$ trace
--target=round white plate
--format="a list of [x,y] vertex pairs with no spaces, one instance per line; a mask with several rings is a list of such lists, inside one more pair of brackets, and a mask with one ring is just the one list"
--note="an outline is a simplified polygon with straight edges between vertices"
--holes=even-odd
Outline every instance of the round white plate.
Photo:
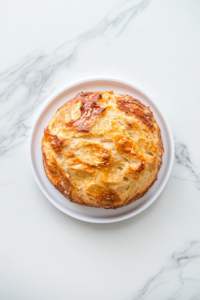
[[[96,223],[108,223],[120,221],[127,219],[141,212],[153,203],[162,191],[170,175],[173,163],[174,155],[174,141],[172,132],[166,118],[156,104],[144,93],[133,85],[116,79],[88,79],[69,86],[54,96],[44,105],[36,119],[32,130],[30,144],[30,153],[32,170],[35,178],[39,186],[49,201],[60,210],[70,216],[78,219],[84,221]],[[130,95],[138,99],[146,105],[151,107],[158,124],[161,129],[161,133],[165,151],[163,158],[163,163],[158,175],[158,179],[152,187],[144,197],[129,205],[115,210],[113,209],[106,210],[106,209],[86,207],[69,202],[63,195],[56,190],[46,177],[43,167],[41,151],[41,142],[43,135],[44,129],[47,125],[57,110],[59,108],[78,93],[82,91],[101,91],[112,90],[116,93]]]

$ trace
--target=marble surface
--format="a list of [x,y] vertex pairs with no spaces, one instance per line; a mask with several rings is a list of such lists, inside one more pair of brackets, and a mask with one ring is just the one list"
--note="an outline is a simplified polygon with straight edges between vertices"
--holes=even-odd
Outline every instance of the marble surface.
[[[7,0],[0,3],[1,32],[0,63],[1,68],[0,81],[0,248],[0,299],[9,300],[37,299],[42,300],[66,299],[140,300],[200,300],[200,139],[199,135],[200,119],[200,91],[199,87],[200,51],[200,2],[196,0],[161,1],[157,0],[107,0],[85,1],[43,0],[20,1]],[[91,77],[113,77],[129,81],[147,92],[165,111],[174,133],[176,149],[173,170],[165,189],[153,205],[137,216],[119,223],[103,225],[85,223],[68,217],[53,207],[38,188],[30,169],[28,141],[33,120],[41,106],[51,94],[58,91],[68,84]]]

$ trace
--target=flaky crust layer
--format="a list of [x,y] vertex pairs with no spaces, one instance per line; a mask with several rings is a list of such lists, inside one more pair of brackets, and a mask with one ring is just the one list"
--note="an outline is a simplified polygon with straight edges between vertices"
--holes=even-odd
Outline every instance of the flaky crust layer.
[[116,94],[112,92],[102,91],[100,92],[92,92],[80,93],[61,107],[56,113],[45,129],[42,141],[42,152],[44,169],[47,177],[54,187],[70,201],[81,205],[111,209],[115,209],[129,204],[144,196],[157,179],[157,175],[162,164],[162,157],[164,152],[160,129],[150,109],[132,96]]

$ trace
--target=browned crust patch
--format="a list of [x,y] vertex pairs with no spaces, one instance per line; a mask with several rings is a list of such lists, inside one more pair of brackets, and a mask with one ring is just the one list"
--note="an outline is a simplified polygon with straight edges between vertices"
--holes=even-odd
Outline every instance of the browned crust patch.
[[136,168],[138,169],[133,169],[130,167],[129,167],[126,175],[132,174],[130,175],[135,179],[139,179],[140,174],[145,168],[145,163],[143,160],[138,167]]
[[90,191],[90,190],[86,192],[88,196],[89,195],[92,196],[96,201],[96,207],[100,207],[108,209],[114,209],[120,202],[121,204],[121,199],[117,193],[109,188],[105,189],[106,188],[102,187],[99,186],[98,192],[95,193],[95,191]]
[[50,144],[52,149],[57,153],[59,154],[61,150],[62,142],[59,138],[55,135],[50,134],[48,125],[44,130],[44,137],[48,140]]
[[[149,190],[154,184],[157,180],[157,175],[162,165],[162,156],[163,155],[161,155],[159,164],[158,169],[155,180],[143,191],[139,193],[138,193],[133,197],[132,197],[125,202],[124,205],[125,206],[130,204],[143,197]],[[161,149],[161,153],[163,154],[164,150],[162,142],[162,139],[160,145]],[[119,206],[115,207],[117,208],[121,207]]]
[[90,92],[84,93],[83,92],[76,95],[75,99],[81,101],[82,105],[80,108],[81,114],[81,115],[78,120],[68,122],[66,126],[71,126],[80,132],[89,132],[89,127],[94,118],[106,110],[106,108],[100,107],[96,102],[96,100],[102,99],[102,95],[98,93],[94,93]]
[[[147,126],[151,128],[151,130],[154,130],[154,121],[153,114],[150,109],[151,108],[146,106],[138,100],[129,95],[125,95],[117,99],[117,104],[118,108],[126,113],[128,113],[135,116],[139,119]],[[132,126],[130,125],[132,124],[128,123],[129,126]]]
[[71,202],[74,202],[81,205],[86,205],[83,199],[81,199],[76,191],[76,190],[69,178],[67,178],[57,164],[55,160],[49,164],[46,156],[42,148],[42,156],[44,169],[47,177],[53,186],[66,198]]

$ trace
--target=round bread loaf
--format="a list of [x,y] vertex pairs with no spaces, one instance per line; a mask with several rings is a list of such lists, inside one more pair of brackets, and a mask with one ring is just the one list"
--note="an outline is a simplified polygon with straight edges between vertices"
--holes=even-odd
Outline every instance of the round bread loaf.
[[42,142],[43,165],[47,177],[57,190],[65,196],[70,201],[81,205],[111,209],[122,207],[129,204],[142,197],[156,181],[158,172],[162,164],[162,156],[164,152],[160,129],[150,109],[138,100],[128,95],[116,94],[112,92],[103,91],[99,92],[84,92],[80,93],[61,107],[55,114],[44,131]]

